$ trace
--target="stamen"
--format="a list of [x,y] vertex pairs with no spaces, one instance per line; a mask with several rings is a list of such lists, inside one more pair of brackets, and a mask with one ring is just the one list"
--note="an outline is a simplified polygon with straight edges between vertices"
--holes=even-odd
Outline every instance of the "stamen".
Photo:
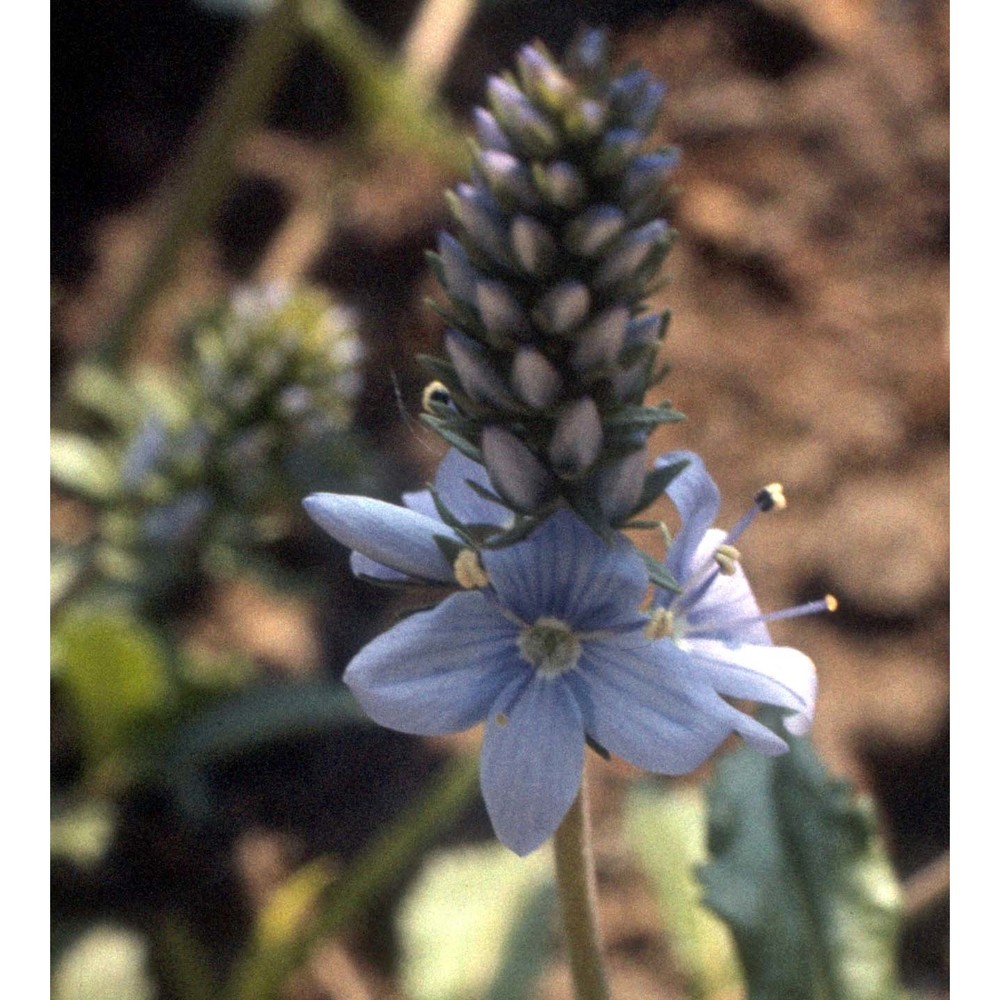
[[819,613],[835,611],[838,605],[836,598],[831,595],[827,595],[822,599],[816,600],[792,607],[764,614],[739,618],[734,618],[688,626],[683,629],[685,637],[699,634],[708,633],[729,627],[788,619]]
[[759,513],[768,512],[772,510],[783,510],[788,506],[781,483],[772,483],[755,493],[753,506],[742,516],[728,533],[724,542],[730,544],[736,541],[749,526]]
[[490,580],[479,559],[478,553],[473,548],[463,548],[458,554],[453,565],[456,580],[461,588],[468,590],[480,589],[489,585]]
[[436,380],[429,383],[424,389],[422,393],[422,407],[425,412],[433,413],[433,405],[444,406],[448,406],[451,402],[451,396],[449,390],[442,382]]
[[647,639],[654,640],[670,637],[674,634],[674,615],[670,610],[661,607],[655,609],[648,622],[643,629],[643,634]]
[[715,552],[714,557],[720,572],[724,575],[731,576],[736,574],[737,564],[741,557],[739,551],[731,545],[725,544],[721,544]]
[[787,501],[784,495],[782,483],[772,483],[765,487],[756,494],[754,500],[762,512],[766,512],[774,509],[781,510],[785,509],[787,505]]

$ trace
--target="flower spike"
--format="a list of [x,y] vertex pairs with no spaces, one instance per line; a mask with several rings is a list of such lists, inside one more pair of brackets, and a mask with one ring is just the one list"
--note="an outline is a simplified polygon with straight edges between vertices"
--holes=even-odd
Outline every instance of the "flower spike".
[[[436,269],[451,305],[443,310],[451,325],[444,342],[456,376],[453,413],[437,413],[431,426],[470,455],[488,451],[487,469],[506,478],[492,486],[522,510],[556,499],[613,528],[632,512],[623,502],[593,504],[578,487],[582,472],[609,466],[623,455],[642,451],[651,430],[674,411],[644,407],[641,399],[654,377],[653,358],[664,330],[663,316],[644,316],[644,303],[673,235],[662,216],[674,154],[644,150],[665,89],[642,70],[611,78],[606,40],[600,32],[583,32],[559,62],[537,41],[518,52],[516,74],[492,77],[486,86],[489,108],[474,112],[477,144],[472,178],[449,194],[456,232],[440,236]],[[516,438],[536,489],[511,491],[513,469],[502,459],[492,427]],[[635,477],[630,474],[627,496],[633,498]],[[508,441],[502,453],[516,453]]]

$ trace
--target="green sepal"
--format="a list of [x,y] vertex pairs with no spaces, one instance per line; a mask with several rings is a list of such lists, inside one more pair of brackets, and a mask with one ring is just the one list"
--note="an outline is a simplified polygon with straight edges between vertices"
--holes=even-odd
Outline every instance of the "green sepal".
[[442,535],[435,534],[432,537],[444,557],[450,566],[453,566],[455,562],[464,545],[452,538]]
[[650,582],[656,586],[674,593],[681,593],[681,587],[661,562],[649,554],[637,549],[645,564]]
[[479,448],[458,433],[450,430],[442,425],[440,420],[428,414],[421,414],[420,419],[446,442],[454,447],[467,457],[481,464],[482,460],[482,454]]
[[[464,525],[450,510],[441,498],[437,490],[434,486],[429,484],[428,489],[439,516],[444,524],[451,528],[464,539],[466,537]],[[453,558],[449,561],[454,562]]]
[[[448,290],[443,262],[440,256],[437,252],[430,250],[426,250],[424,254],[425,259],[435,276],[440,286],[446,291]],[[434,299],[427,299],[428,304],[433,303]]]
[[475,481],[467,478],[464,483],[475,493],[484,499],[502,506],[507,509],[513,510],[508,504],[493,492]]
[[612,757],[611,753],[606,748],[590,735],[585,733],[585,739],[586,745],[600,757],[606,761],[610,761]]
[[670,482],[686,468],[689,463],[687,459],[663,467],[652,470],[646,474],[642,491],[634,512],[643,510],[661,496]]
[[519,514],[512,525],[498,534],[491,537],[485,542],[481,544],[481,548],[488,549],[499,549],[511,546],[527,538],[530,534],[541,521],[542,517],[526,517]]
[[666,401],[654,406],[638,406],[628,405],[618,408],[615,412],[604,419],[603,423],[604,427],[615,429],[623,428],[632,429],[650,428],[663,424],[681,422],[685,416],[675,409]]
[[478,314],[471,305],[454,298],[449,298],[448,304],[444,304],[428,296],[424,302],[435,312],[444,319],[448,326],[456,329],[478,342],[491,349],[509,353],[514,345],[512,340],[505,336],[492,334],[481,322]]
[[574,490],[567,498],[573,509],[590,528],[604,541],[610,545],[618,535],[607,522],[606,517],[594,498],[590,496],[583,490]]

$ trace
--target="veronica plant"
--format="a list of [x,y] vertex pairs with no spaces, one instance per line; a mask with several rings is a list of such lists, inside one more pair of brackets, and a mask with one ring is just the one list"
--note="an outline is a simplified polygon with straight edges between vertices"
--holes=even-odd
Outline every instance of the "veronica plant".
[[[667,314],[643,315],[645,298],[672,236],[661,213],[673,152],[641,152],[664,90],[640,70],[612,79],[602,35],[582,33],[559,65],[537,43],[520,50],[517,75],[489,80],[490,110],[476,110],[477,144],[472,179],[450,195],[458,235],[443,234],[432,262],[447,293],[445,359],[424,358],[436,380],[424,393],[424,420],[451,445],[429,490],[405,495],[402,507],[363,497],[316,493],[304,502],[311,517],[352,552],[353,571],[375,582],[451,590],[436,607],[413,614],[365,647],[349,665],[344,678],[368,714],[380,724],[415,734],[445,734],[485,722],[480,784],[497,837],[519,854],[530,853],[555,833],[556,863],[578,996],[605,996],[591,907],[581,782],[585,745],[659,773],[682,774],[697,768],[732,732],[766,755],[788,750],[783,738],[725,699],[750,699],[786,709],[788,731],[801,734],[811,724],[816,692],[814,664],[799,651],[773,646],[732,544],[757,513],[783,503],[778,487],[761,491],[751,512],[728,534],[713,528],[720,496],[699,458],[685,451],[665,455],[647,472],[645,445],[653,427],[679,418],[669,405],[645,406],[644,392],[660,376],[654,365]],[[683,522],[662,563],[641,552],[623,531],[666,488]],[[778,617],[826,608],[823,602],[779,613]]]

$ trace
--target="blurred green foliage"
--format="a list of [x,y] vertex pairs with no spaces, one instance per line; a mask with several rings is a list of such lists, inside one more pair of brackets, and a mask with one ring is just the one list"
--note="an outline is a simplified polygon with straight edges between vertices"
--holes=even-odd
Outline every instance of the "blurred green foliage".
[[718,917],[705,907],[695,870],[708,859],[707,838],[707,808],[701,788],[680,785],[668,786],[650,780],[636,783],[629,791],[625,819],[626,832],[637,861],[651,883],[673,954],[684,977],[691,1000],[720,1000],[740,995],[742,978],[730,931]]
[[55,549],[54,596],[61,600],[78,589],[89,559],[90,578],[120,584],[118,598],[133,603],[160,599],[192,575],[243,566],[247,559],[265,560],[268,546],[285,537],[300,520],[300,497],[321,486],[369,493],[378,487],[378,470],[363,442],[349,427],[360,384],[361,347],[351,315],[316,288],[273,287],[237,290],[229,303],[192,323],[181,339],[181,359],[175,371],[144,369],[126,375],[89,361],[81,365],[70,380],[66,409],[70,418],[85,430],[52,433],[52,479],[59,488],[91,502],[100,514],[96,541],[88,542],[85,554]]
[[471,1000],[495,998],[526,1000],[533,995],[533,988],[552,951],[552,919],[557,899],[549,851],[538,851],[523,860],[498,843],[442,851],[429,858],[400,908],[398,918],[403,949],[401,981],[411,1000]]

